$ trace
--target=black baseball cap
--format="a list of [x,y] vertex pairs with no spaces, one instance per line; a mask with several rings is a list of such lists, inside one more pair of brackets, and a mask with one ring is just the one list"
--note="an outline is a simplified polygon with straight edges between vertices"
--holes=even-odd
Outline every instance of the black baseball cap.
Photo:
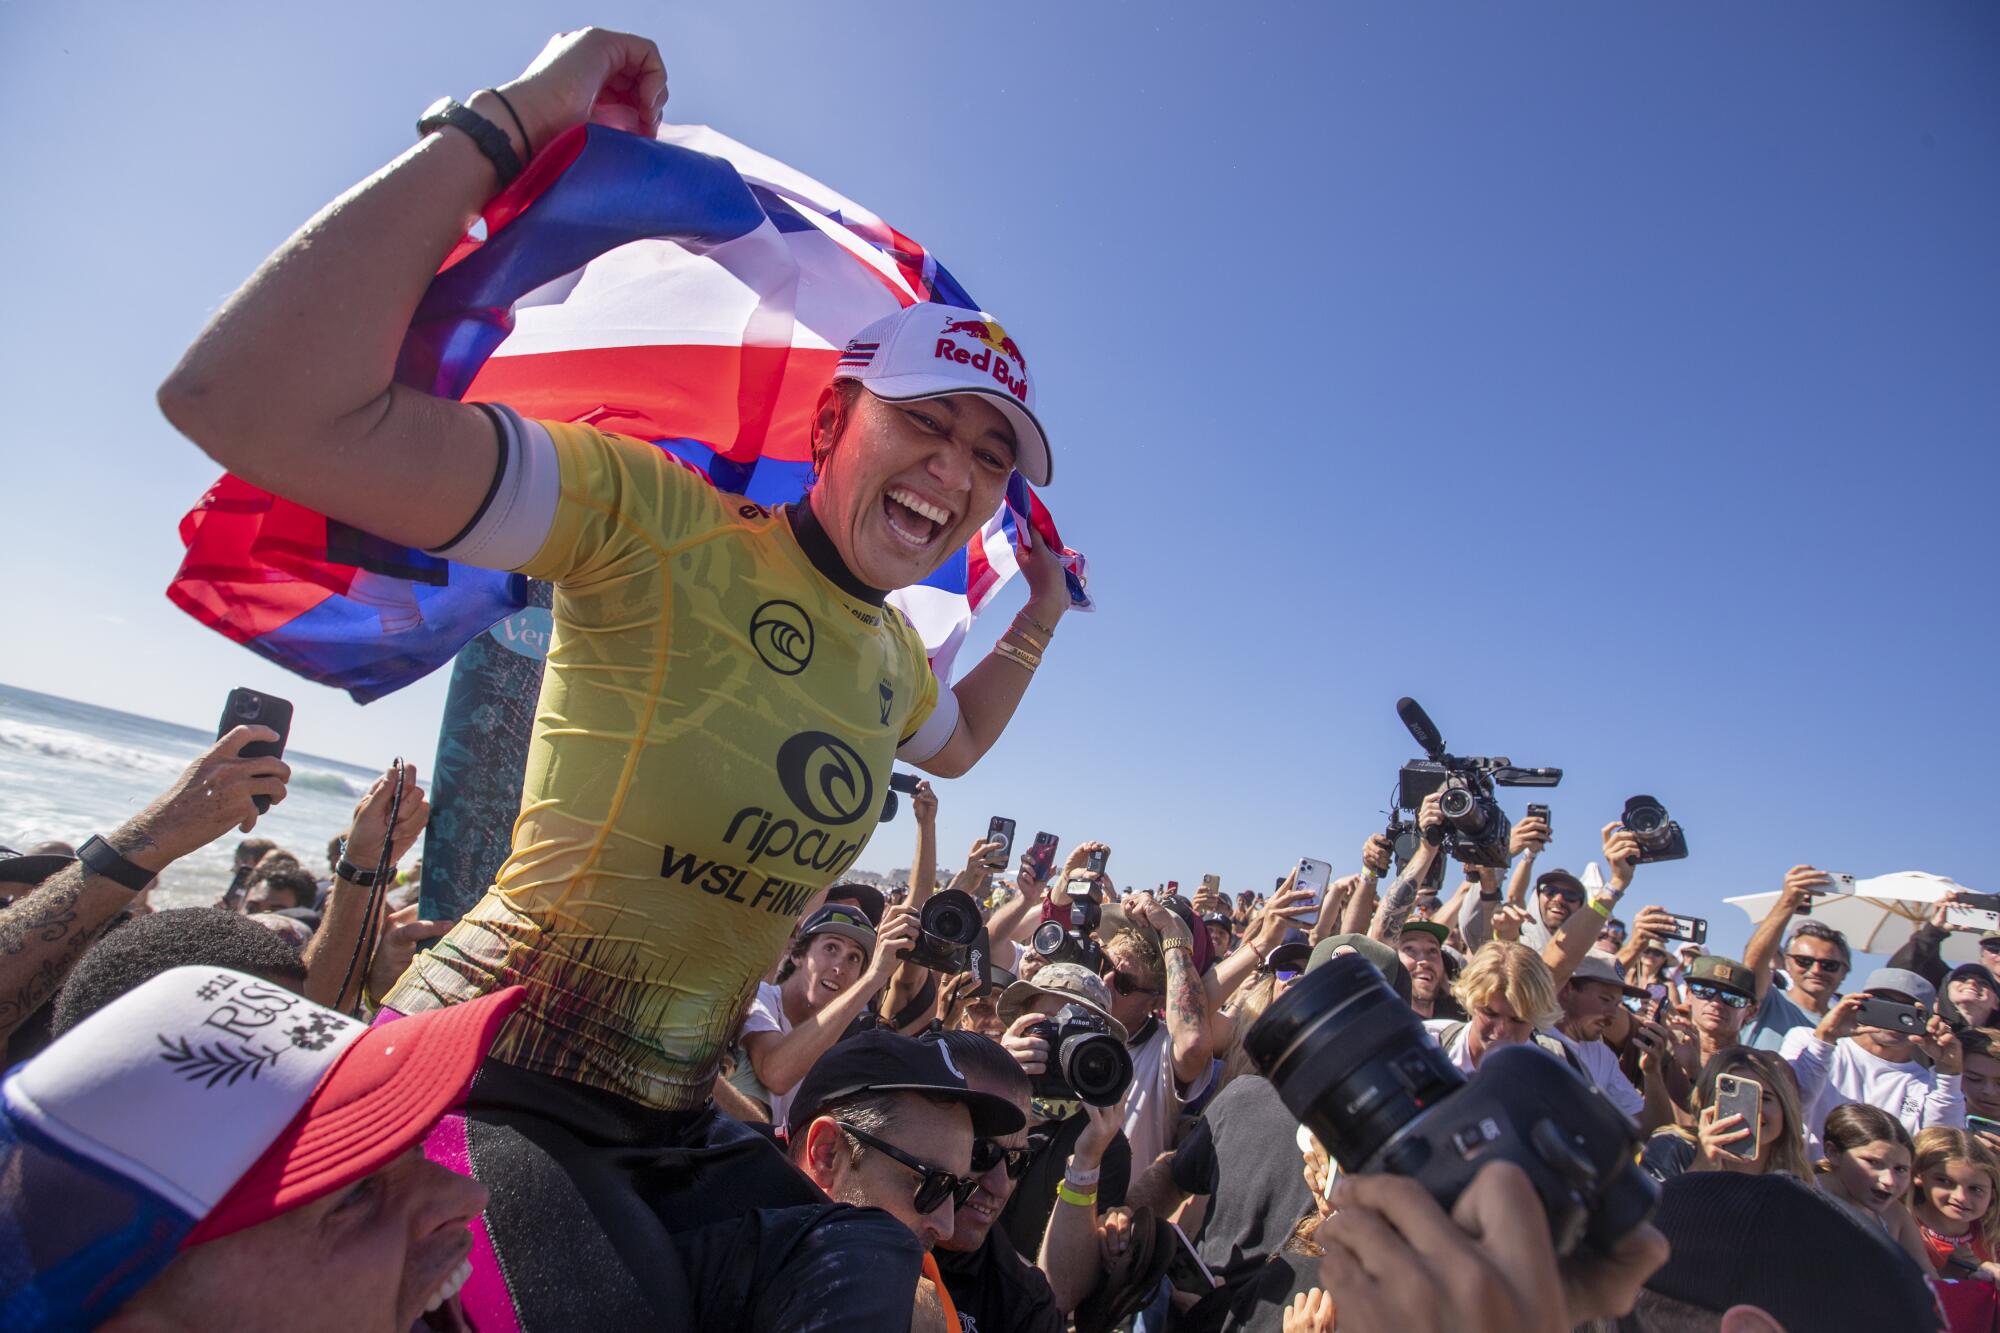
[[796,1088],[786,1127],[788,1139],[800,1133],[828,1103],[855,1093],[905,1091],[959,1101],[970,1110],[976,1137],[1006,1136],[1026,1128],[1025,1116],[1012,1100],[972,1090],[942,1043],[923,1042],[878,1028],[842,1041],[822,1055]]
[[882,892],[873,886],[858,882],[843,882],[828,889],[823,902],[850,902],[858,906],[874,927],[879,928],[886,909],[886,899]]

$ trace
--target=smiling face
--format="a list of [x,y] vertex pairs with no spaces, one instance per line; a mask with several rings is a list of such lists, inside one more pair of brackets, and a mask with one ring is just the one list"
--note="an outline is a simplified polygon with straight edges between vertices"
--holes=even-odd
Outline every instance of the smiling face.
[[1016,458],[1013,429],[998,408],[981,394],[959,394],[900,403],[881,400],[857,385],[844,382],[824,390],[814,422],[814,450],[819,478],[809,496],[814,512],[853,575],[868,586],[889,591],[921,582],[964,545],[997,509]]
[[1551,930],[1555,929],[1582,905],[1582,891],[1566,881],[1556,881],[1540,885],[1537,889],[1538,907],[1543,924]]
[[1962,1088],[1968,1110],[1974,1114],[1991,1119],[2000,1119],[2000,1056],[1968,1051],[1963,1056]]
[[1832,1157],[1830,1175],[1840,1193],[1853,1202],[1878,1214],[1902,1197],[1910,1182],[1911,1154],[1900,1144],[1885,1139],[1859,1145]]
[[836,998],[859,979],[868,964],[867,956],[857,943],[842,936],[822,934],[812,938],[793,973],[785,981],[784,988],[791,991],[809,1012],[816,1012]]
[[1971,1162],[1956,1158],[1928,1168],[1919,1182],[1914,1201],[1919,1219],[1943,1234],[1958,1235],[1978,1224],[1994,1202],[1993,1183],[1988,1170]]
[[1970,1026],[1984,1026],[2000,1004],[2000,997],[1989,983],[1975,974],[1952,978],[1947,985],[1947,995]]
[[[963,1252],[979,1250],[1019,1183],[1008,1176],[1005,1157],[977,1176],[979,1187],[963,1207],[956,1210],[956,1226],[950,1237],[940,1243],[940,1248]],[[989,1077],[980,1068],[968,1066],[967,1083],[974,1091],[1009,1098],[1029,1121],[1033,1120],[1028,1095],[1017,1085],[1008,1085]],[[1025,1122],[1021,1130],[992,1140],[1004,1150],[1025,1149],[1029,1143]]]
[[1441,947],[1433,935],[1425,931],[1409,930],[1402,933],[1398,942],[1399,955],[1410,977],[1412,1000],[1428,1005],[1433,1003],[1444,981],[1444,958]]
[[1832,941],[1802,934],[1794,937],[1786,951],[1785,968],[1796,990],[1811,1000],[1817,1008],[1823,1009],[1830,1003],[1848,969],[1839,949]]
[[186,1249],[104,1327],[219,1327],[393,1331],[408,1330],[431,1305],[454,1297],[470,1272],[471,1220],[486,1206],[486,1187],[430,1162],[414,1148],[354,1185],[256,1226]]

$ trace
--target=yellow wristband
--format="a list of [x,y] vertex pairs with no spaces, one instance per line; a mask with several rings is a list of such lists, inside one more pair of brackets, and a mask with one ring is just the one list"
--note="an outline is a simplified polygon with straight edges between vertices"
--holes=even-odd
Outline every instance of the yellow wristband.
[[1080,1207],[1094,1207],[1099,1193],[1094,1188],[1087,1193],[1081,1193],[1072,1188],[1066,1179],[1058,1185],[1058,1197],[1061,1201]]

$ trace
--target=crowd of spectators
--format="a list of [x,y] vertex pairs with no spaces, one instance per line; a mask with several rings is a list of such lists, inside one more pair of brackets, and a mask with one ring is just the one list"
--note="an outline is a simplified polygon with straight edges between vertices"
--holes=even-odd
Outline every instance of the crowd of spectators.
[[[1292,875],[1269,894],[1120,890],[1101,843],[1003,871],[998,842],[977,842],[955,874],[938,874],[936,795],[918,783],[911,885],[838,884],[807,909],[731,1034],[715,1108],[777,1144],[809,1197],[893,1218],[924,1254],[910,1326],[956,1330],[1693,1329],[1992,1328],[2000,1313],[2000,991],[1988,967],[1941,962],[1942,914],[1893,961],[1854,983],[1849,942],[1808,913],[1828,877],[1799,865],[1739,959],[1676,946],[1672,916],[1652,905],[1619,917],[1642,857],[1617,823],[1601,834],[1608,882],[1541,865],[1550,831],[1540,816],[1514,825],[1510,867],[1470,867],[1450,894],[1435,888],[1440,849],[1423,839],[1400,868],[1384,835],[1317,898]],[[284,799],[283,761],[237,757],[257,728],[226,735],[143,813],[88,846],[43,846],[0,861],[0,1031],[11,1066],[0,1101],[0,1324],[11,1327],[463,1328],[485,1190],[435,1147],[434,1127],[465,1090],[516,990],[370,1027],[378,999],[445,924],[420,918],[413,885],[362,868],[407,857],[430,813],[410,769],[385,772],[327,851],[325,877],[263,838],[244,837],[214,906],[151,910],[145,875],[256,822],[255,798]],[[1343,1170],[1246,1054],[1245,1033],[1312,970],[1348,954],[1364,957],[1465,1075],[1508,1047],[1536,1048],[1629,1117],[1660,1207],[1626,1252],[1557,1261],[1524,1175],[1489,1166],[1446,1214],[1412,1179]],[[979,935],[961,971],[925,965],[924,912],[940,891],[966,892],[979,907]],[[1109,1095],[1087,1096],[1065,1082],[1078,1032],[1121,1071]],[[805,1299],[859,1309],[868,1275],[828,1271]],[[1863,1024],[1869,998],[1916,1006],[1922,1019],[1904,1031]]]

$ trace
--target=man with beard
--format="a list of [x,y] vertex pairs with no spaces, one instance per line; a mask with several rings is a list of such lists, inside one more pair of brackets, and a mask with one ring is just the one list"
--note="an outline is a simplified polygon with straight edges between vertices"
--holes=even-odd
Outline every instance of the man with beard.
[[[1798,865],[1788,872],[1777,900],[1745,946],[1743,963],[1756,974],[1758,998],[1754,1018],[1742,1029],[1742,1044],[1761,1049],[1779,1051],[1789,1031],[1816,1027],[1837,1000],[1839,989],[1851,969],[1852,955],[1843,933],[1809,917],[1801,921],[1780,950],[1785,930],[1794,917],[1810,909],[1814,896],[1828,891],[1830,877],[1810,866]],[[1790,990],[1782,990],[1773,983],[1773,970],[1781,956]]]
[[1467,1016],[1447,988],[1443,948],[1450,931],[1443,923],[1432,921],[1408,921],[1404,925],[1398,940],[1398,954],[1410,979],[1410,1006],[1423,1019],[1464,1020]]
[[[1716,955],[1701,955],[1691,963],[1686,972],[1687,1011],[1693,1039],[1676,1044],[1673,1066],[1668,1072],[1668,1086],[1680,1124],[1689,1129],[1695,1125],[1694,1091],[1701,1071],[1716,1052],[1740,1044],[1739,1037],[1755,994],[1754,975],[1742,963]],[[1807,1116],[1813,1126],[1823,1121],[1823,1113],[1817,1119]]]
[[[1553,1032],[1615,1106],[1636,1120],[1643,1135],[1672,1121],[1672,1104],[1668,1095],[1664,1072],[1672,1042],[1671,1034],[1657,1024],[1635,1020],[1622,1006],[1625,996],[1646,998],[1645,990],[1625,985],[1618,975],[1615,959],[1605,952],[1588,953],[1559,993],[1563,1016]],[[1604,1039],[1609,1031],[1623,1032],[1634,1023],[1630,1038],[1640,1047],[1640,1066],[1646,1083],[1643,1096],[1622,1073],[1617,1055]]]

